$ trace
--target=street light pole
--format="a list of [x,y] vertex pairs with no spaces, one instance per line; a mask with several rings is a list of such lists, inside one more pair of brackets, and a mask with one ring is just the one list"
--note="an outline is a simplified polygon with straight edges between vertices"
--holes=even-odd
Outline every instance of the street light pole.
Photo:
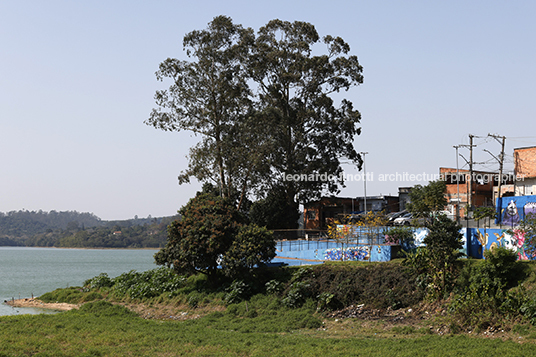
[[458,153],[458,148],[461,146],[453,146],[456,150],[456,170],[457,175],[456,179],[457,185],[457,194],[456,213],[456,221],[459,225],[459,207],[460,203],[459,186],[459,182],[460,178],[459,174]]
[[363,157],[363,161],[364,179],[364,211],[366,215],[367,213],[367,203],[366,184],[366,172],[365,155],[369,153],[367,152],[360,152],[360,153]]

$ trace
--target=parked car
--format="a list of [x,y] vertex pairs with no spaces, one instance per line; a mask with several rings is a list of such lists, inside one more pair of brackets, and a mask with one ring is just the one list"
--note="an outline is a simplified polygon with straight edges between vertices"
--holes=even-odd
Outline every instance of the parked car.
[[386,215],[386,216],[388,220],[387,225],[393,225],[396,218],[398,218],[408,213],[409,212],[405,210],[403,211],[397,212],[393,212]]
[[408,212],[394,219],[393,224],[398,226],[407,225],[407,226],[411,225],[413,219],[413,215],[410,213]]
[[394,220],[393,224],[399,226],[424,226],[428,223],[430,222],[430,218],[415,217],[412,213],[407,213],[399,217]]
[[455,214],[454,214],[449,211],[446,210],[442,211],[436,212],[436,215],[441,214],[441,215],[445,215],[448,218],[452,220],[456,220],[456,218]]

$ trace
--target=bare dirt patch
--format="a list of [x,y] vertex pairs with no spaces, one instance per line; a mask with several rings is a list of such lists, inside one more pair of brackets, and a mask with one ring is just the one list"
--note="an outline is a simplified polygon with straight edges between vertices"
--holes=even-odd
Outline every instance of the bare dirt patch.
[[4,301],[7,305],[14,307],[20,307],[39,308],[57,310],[62,311],[66,311],[74,309],[78,309],[80,306],[79,304],[57,303],[45,303],[38,299],[32,298],[26,298],[22,299],[19,299]]
[[148,305],[141,303],[119,303],[135,313],[136,313],[141,317],[145,319],[172,320],[185,320],[196,319],[216,311],[224,311],[225,307],[221,306],[207,307],[201,307],[193,309],[185,305]]

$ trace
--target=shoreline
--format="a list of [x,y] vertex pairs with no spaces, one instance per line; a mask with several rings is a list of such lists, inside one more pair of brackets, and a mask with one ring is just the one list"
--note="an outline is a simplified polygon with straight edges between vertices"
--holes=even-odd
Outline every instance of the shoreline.
[[59,303],[46,303],[36,298],[22,298],[20,299],[4,300],[4,304],[12,307],[33,308],[52,309],[50,310],[66,311],[74,309],[77,309],[81,306],[77,304]]
[[51,249],[62,249],[85,250],[159,250],[163,248],[152,248],[148,247],[136,248],[111,247],[57,247],[37,246],[0,246],[0,248],[28,248]]

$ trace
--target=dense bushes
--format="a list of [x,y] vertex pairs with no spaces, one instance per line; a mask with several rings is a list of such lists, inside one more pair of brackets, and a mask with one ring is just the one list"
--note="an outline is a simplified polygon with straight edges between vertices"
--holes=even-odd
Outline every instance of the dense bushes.
[[[316,266],[256,269],[255,276],[248,276],[240,280],[220,280],[220,285],[214,285],[204,273],[187,277],[177,276],[171,268],[161,268],[145,272],[132,271],[113,278],[102,274],[86,281],[84,288],[59,289],[41,296],[42,301],[78,303],[97,300],[140,300],[150,304],[160,303],[199,309],[226,306],[226,311],[218,323],[225,321],[236,324],[238,329],[255,330],[255,323],[249,322],[238,327],[239,320],[245,318],[257,318],[256,322],[269,324],[270,316],[278,316],[279,325],[283,319],[282,314],[288,314],[289,323],[279,329],[275,327],[263,327],[276,331],[284,331],[302,326],[308,327],[317,326],[319,321],[314,312],[330,311],[363,304],[370,309],[398,309],[418,305],[426,296],[426,286],[430,281],[408,268],[404,267],[399,260],[386,263],[335,263]],[[516,261],[514,252],[504,248],[485,252],[486,260],[468,260],[458,261],[459,275],[449,296],[444,300],[434,300],[433,306],[440,307],[440,311],[448,312],[444,318],[448,320],[452,331],[461,330],[482,330],[491,326],[498,327],[527,320],[536,325],[536,274],[532,271],[534,264]],[[413,259],[418,262],[422,253],[417,252]]]
[[463,328],[476,328],[480,329],[499,324],[505,318],[515,318],[524,315],[531,316],[530,299],[523,287],[516,288],[519,283],[527,277],[526,265],[518,261],[516,252],[503,247],[499,247],[492,250],[485,251],[485,260],[465,264],[457,281],[454,293],[449,304],[449,310],[455,317],[456,322]]
[[246,217],[227,199],[204,192],[199,192],[180,211],[182,219],[169,225],[168,230],[169,236],[165,247],[155,254],[155,260],[157,264],[172,267],[179,274],[192,274],[201,273],[205,274],[215,283],[222,274],[231,277],[236,277],[249,273],[254,266],[270,262],[275,256],[275,243],[272,232],[263,227],[252,224],[248,225]]
[[363,303],[372,308],[397,308],[410,306],[419,302],[422,298],[423,294],[414,288],[415,280],[397,261],[383,264],[372,264],[368,263],[357,265],[338,264],[309,267],[290,267],[282,269],[259,269],[256,275],[243,280],[223,281],[216,287],[203,275],[195,275],[188,278],[176,275],[171,268],[161,268],[141,273],[133,271],[121,275],[115,278],[109,278],[105,273],[86,281],[84,285],[86,291],[97,291],[109,294],[116,298],[146,299],[158,297],[164,294],[168,298],[178,297],[186,304],[193,308],[206,304],[215,299],[228,306],[245,301],[258,294],[264,294],[278,300],[283,307],[298,308],[311,303],[317,310],[330,310]]
[[185,278],[177,275],[170,269],[165,267],[142,272],[131,271],[122,274],[115,278],[111,278],[105,273],[85,281],[84,286],[87,289],[109,288],[111,293],[118,297],[129,297],[135,299],[142,299],[155,297],[167,292],[172,292],[177,290],[183,286]]
[[401,308],[416,304],[423,299],[422,291],[415,289],[415,278],[397,262],[390,263],[366,264],[361,266],[341,265],[311,267],[312,276],[306,280],[310,285],[311,296],[317,297],[320,303],[326,303],[329,299],[328,308],[342,308],[350,305],[363,303],[372,308]]

